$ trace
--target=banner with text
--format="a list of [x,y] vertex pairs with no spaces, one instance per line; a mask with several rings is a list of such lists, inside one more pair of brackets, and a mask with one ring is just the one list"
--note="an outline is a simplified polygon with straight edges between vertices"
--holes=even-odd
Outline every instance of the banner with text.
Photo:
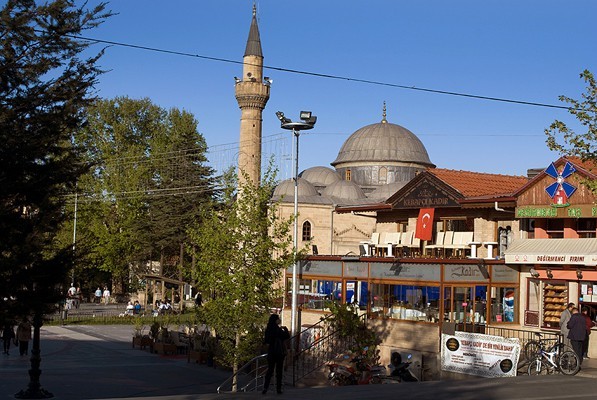
[[520,353],[520,340],[482,334],[461,332],[456,331],[454,335],[442,334],[441,359],[441,370],[487,377],[497,377],[516,376],[517,366]]

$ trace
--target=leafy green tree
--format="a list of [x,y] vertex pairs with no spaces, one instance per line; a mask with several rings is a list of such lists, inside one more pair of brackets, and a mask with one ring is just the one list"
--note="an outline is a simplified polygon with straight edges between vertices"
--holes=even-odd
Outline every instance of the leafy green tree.
[[12,319],[18,316],[34,315],[34,334],[29,389],[18,396],[39,395],[39,331],[44,313],[51,309],[61,295],[60,285],[65,283],[65,275],[72,265],[73,253],[71,247],[56,248],[56,235],[63,221],[66,195],[72,192],[77,178],[85,169],[78,148],[72,144],[71,136],[86,122],[82,110],[90,100],[92,88],[101,72],[96,64],[101,54],[84,59],[81,54],[89,45],[72,37],[96,26],[109,16],[103,3],[92,9],[75,6],[73,1],[62,0],[48,1],[40,5],[32,0],[7,0],[0,11],[0,189],[0,319]]
[[[547,138],[547,144],[550,149],[557,151],[562,155],[575,156],[584,161],[590,160],[597,161],[597,85],[593,75],[589,70],[584,70],[580,75],[587,85],[586,92],[582,94],[582,100],[576,100],[563,95],[559,97],[560,100],[569,104],[569,113],[574,116],[579,123],[586,128],[586,132],[576,132],[565,123],[558,120],[554,121],[545,131]],[[586,182],[595,194],[597,192],[597,182]]]
[[292,220],[284,220],[279,217],[278,204],[269,202],[275,183],[270,166],[260,187],[248,184],[238,189],[242,196],[235,196],[235,182],[228,181],[223,192],[223,204],[219,211],[204,216],[202,223],[189,232],[195,249],[196,267],[193,272],[202,289],[204,301],[200,316],[206,324],[216,330],[221,350],[217,356],[220,362],[231,367],[236,373],[237,368],[256,354],[262,342],[261,333],[269,315],[269,310],[282,295],[282,289],[277,287],[284,269],[293,262],[292,241],[290,231]]
[[109,100],[100,100],[87,110],[88,124],[75,140],[87,150],[86,155],[94,167],[90,172],[80,179],[78,189],[81,194],[78,220],[79,242],[87,248],[88,259],[80,268],[97,269],[110,273],[120,289],[130,277],[131,267],[135,267],[133,272],[142,272],[141,267],[151,260],[160,260],[163,267],[170,260],[178,260],[182,245],[186,240],[186,228],[198,217],[200,209],[210,204],[213,193],[212,169],[206,165],[207,146],[203,137],[197,130],[197,121],[190,113],[176,109],[166,110],[154,104],[147,98],[138,100],[125,97],[119,97]]

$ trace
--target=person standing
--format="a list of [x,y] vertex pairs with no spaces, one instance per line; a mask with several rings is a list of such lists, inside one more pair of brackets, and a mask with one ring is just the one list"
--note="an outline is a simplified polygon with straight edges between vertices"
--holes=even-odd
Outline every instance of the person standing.
[[568,337],[568,331],[567,324],[570,319],[572,314],[571,310],[576,305],[573,303],[568,303],[567,307],[561,314],[559,323],[560,329],[563,339],[564,345],[571,347],[571,343]]
[[106,285],[104,288],[103,295],[104,301],[106,306],[107,305],[108,305],[110,301],[110,292]]
[[19,351],[21,356],[28,355],[28,345],[30,340],[32,336],[31,332],[32,326],[28,319],[29,318],[25,318],[19,324],[17,328],[16,336],[19,344]]
[[4,354],[9,355],[9,351],[11,344],[12,340],[15,338],[15,334],[14,329],[12,324],[8,322],[5,322],[2,333],[3,347],[3,352]]
[[582,315],[585,320],[586,328],[586,338],[584,342],[583,343],[583,356],[586,360],[587,359],[589,358],[588,354],[589,342],[591,331],[591,329],[593,325],[592,321],[588,313],[589,309],[585,307],[582,311]]
[[285,341],[290,338],[290,334],[288,330],[285,326],[280,326],[281,320],[277,314],[271,314],[265,332],[264,342],[268,347],[267,356],[268,368],[265,376],[262,394],[266,394],[270,384],[275,369],[276,375],[277,394],[282,393],[282,379],[284,359],[286,355],[286,346]]
[[579,358],[579,362],[582,366],[583,356],[583,344],[586,338],[586,325],[584,317],[580,314],[578,308],[573,307],[571,312],[573,314],[567,323],[567,327],[569,330],[568,335],[573,349]]
[[99,286],[95,292],[95,301],[99,304],[101,304],[102,296],[102,291]]

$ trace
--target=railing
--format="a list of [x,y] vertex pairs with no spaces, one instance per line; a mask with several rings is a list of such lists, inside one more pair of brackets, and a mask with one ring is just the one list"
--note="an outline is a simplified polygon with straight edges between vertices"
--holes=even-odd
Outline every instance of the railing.
[[263,386],[263,380],[268,367],[267,354],[262,354],[252,359],[244,365],[234,374],[224,381],[217,389],[217,393],[230,393],[234,392],[234,386],[236,378],[236,392],[249,392],[254,390]]
[[[341,338],[336,330],[332,330],[327,320],[332,316],[330,315],[313,325],[302,330],[295,338],[298,343],[298,347],[293,358],[293,368],[292,385],[295,386],[298,382],[309,374],[319,369],[328,362],[349,350],[354,344],[354,338]],[[366,322],[366,313],[360,316],[364,325]]]
[[[521,352],[520,356],[521,360],[524,360],[525,356],[523,349],[527,342],[537,339],[536,335],[537,331],[533,331],[527,330],[506,328],[494,326],[486,326],[485,333],[491,335],[499,336],[507,338],[517,338],[520,340],[521,348]],[[548,346],[561,340],[562,335],[558,332],[547,332],[541,331],[542,339],[548,343]]]

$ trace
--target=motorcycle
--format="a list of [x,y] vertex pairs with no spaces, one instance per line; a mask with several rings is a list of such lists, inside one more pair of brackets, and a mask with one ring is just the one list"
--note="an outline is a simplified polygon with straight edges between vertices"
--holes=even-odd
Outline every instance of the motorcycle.
[[[402,362],[402,356],[397,352],[393,352],[391,355],[391,363],[388,367],[390,368],[390,375],[386,377],[382,378],[382,383],[414,382],[419,382],[418,378],[411,372],[409,368],[412,363],[411,361]],[[413,356],[409,353],[408,358],[409,360]]]
[[365,354],[355,356],[351,360],[349,355],[344,356],[345,359],[350,359],[349,362],[354,365],[347,365],[339,363],[332,363],[328,364],[329,371],[328,378],[330,385],[335,386],[373,384],[382,383],[382,379],[386,376],[387,372],[385,367],[381,365],[370,365]]

